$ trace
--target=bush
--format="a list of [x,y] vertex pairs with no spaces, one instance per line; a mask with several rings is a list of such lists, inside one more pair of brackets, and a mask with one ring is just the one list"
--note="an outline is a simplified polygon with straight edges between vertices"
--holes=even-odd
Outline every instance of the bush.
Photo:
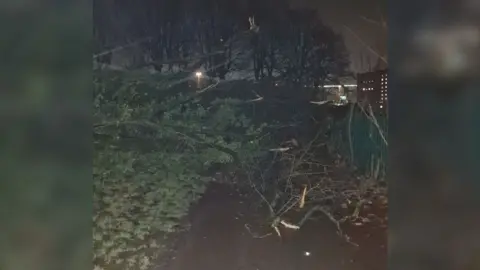
[[216,99],[205,105],[201,102],[201,96],[188,86],[188,81],[183,74],[168,76],[112,71],[96,71],[94,79],[94,197],[94,261],[97,269],[121,267],[123,269],[148,269],[161,250],[163,245],[154,235],[159,232],[168,233],[178,229],[180,218],[186,214],[192,202],[196,201],[204,191],[211,178],[203,176],[202,172],[212,164],[221,163],[239,163],[250,162],[260,155],[260,136],[263,126],[255,127],[241,112],[242,101],[233,99]]

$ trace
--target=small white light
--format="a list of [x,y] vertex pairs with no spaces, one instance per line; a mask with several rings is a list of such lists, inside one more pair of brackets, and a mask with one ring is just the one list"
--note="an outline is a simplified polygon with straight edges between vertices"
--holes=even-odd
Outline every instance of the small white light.
[[199,71],[195,73],[195,75],[197,78],[201,78],[203,76],[202,72],[199,72]]
[[306,251],[304,252],[304,256],[309,256],[312,254],[310,252]]

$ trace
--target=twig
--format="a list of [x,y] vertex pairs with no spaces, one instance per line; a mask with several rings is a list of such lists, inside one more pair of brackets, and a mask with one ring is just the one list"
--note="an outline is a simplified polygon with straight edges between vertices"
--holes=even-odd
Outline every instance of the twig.
[[254,91],[253,92],[255,93],[256,97],[255,99],[248,100],[245,102],[256,102],[264,100],[264,98]]
[[365,16],[360,16],[360,18],[369,23],[374,24],[378,26],[379,26],[385,30],[387,30],[388,27],[383,15],[382,12],[379,12],[380,16],[380,21],[377,21],[369,18]]
[[[292,177],[303,176],[320,175],[324,175],[328,173],[329,172],[303,172],[301,173],[295,173],[291,174]],[[330,167],[327,165],[323,165],[321,166]]]
[[362,106],[358,106],[361,110],[374,125],[377,129],[382,139],[386,146],[388,146],[388,142],[373,112],[373,110],[369,104],[369,113],[366,112]]
[[326,100],[324,101],[310,101],[311,104],[319,105],[323,105],[329,102],[330,101]]
[[307,187],[305,184],[302,192],[301,199],[299,204],[299,208],[301,209],[303,208],[305,204],[305,200]]
[[375,24],[379,26],[382,26],[383,28],[383,23],[369,18],[365,16],[360,16],[360,18],[367,22],[372,23],[370,24]]
[[[278,211],[277,216],[282,216],[296,205],[298,204],[301,199],[301,197],[295,197],[297,198],[292,197],[291,198],[288,202],[284,204],[280,210]],[[320,184],[318,184],[313,187],[312,187],[306,191],[305,195],[307,195],[313,190],[317,188]],[[294,200],[293,204],[292,202],[288,207],[285,207],[291,200]],[[282,209],[286,208],[285,209],[285,210]]]
[[215,87],[219,84],[219,82],[215,82],[215,83],[208,86],[196,92],[196,94],[201,94]]
[[282,147],[284,148],[279,148],[269,149],[269,151],[274,152],[285,152],[291,149],[290,147]]
[[255,233],[252,233],[249,225],[248,224],[244,224],[244,226],[249,233],[253,238],[255,238],[259,239],[267,237],[271,235],[273,234],[271,233],[267,233],[263,235],[259,235]]
[[301,228],[297,225],[289,223],[283,220],[281,220],[280,223],[281,224],[285,227],[291,229],[297,230]]
[[318,205],[309,210],[304,216],[298,224],[298,227],[302,227],[305,222],[307,221],[314,212],[319,211],[323,213],[325,215],[334,223],[337,229],[337,233],[340,237],[344,238],[347,242],[355,246],[359,245],[351,241],[349,236],[345,234],[344,233],[342,229],[341,230],[340,222],[333,217],[333,215],[326,210],[322,207],[323,206]]
[[289,211],[293,206],[294,205],[296,204],[298,200],[293,196],[291,196],[289,200],[285,203],[283,205],[277,212],[278,213],[277,216],[281,216],[285,213]]
[[322,132],[323,131],[319,130],[313,139],[309,142],[305,148],[304,152],[302,153],[298,159],[298,160],[295,164],[294,168],[298,167],[298,166],[305,156],[309,151],[312,145],[317,139]]
[[275,216],[275,212],[272,206],[265,197],[258,189],[251,179],[252,178],[248,177],[251,185],[261,198],[267,205],[270,211],[272,217]]

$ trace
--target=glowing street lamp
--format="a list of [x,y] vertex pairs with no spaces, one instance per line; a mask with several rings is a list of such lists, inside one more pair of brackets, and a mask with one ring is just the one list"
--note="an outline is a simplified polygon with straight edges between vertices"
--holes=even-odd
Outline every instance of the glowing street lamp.
[[195,76],[197,79],[197,88],[200,88],[200,81],[203,76],[203,73],[199,71],[198,70],[195,74]]

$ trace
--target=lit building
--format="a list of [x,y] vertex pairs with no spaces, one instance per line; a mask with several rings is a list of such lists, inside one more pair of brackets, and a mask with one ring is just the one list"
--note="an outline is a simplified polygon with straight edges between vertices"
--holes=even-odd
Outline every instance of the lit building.
[[352,77],[341,77],[336,79],[338,84],[326,84],[319,87],[324,89],[325,93],[325,99],[332,102],[336,105],[344,105],[351,102],[356,103],[356,93],[357,85],[355,79]]
[[388,69],[378,71],[365,73],[357,75],[357,103],[364,105],[371,105],[373,110],[378,113],[386,113],[388,106]]

